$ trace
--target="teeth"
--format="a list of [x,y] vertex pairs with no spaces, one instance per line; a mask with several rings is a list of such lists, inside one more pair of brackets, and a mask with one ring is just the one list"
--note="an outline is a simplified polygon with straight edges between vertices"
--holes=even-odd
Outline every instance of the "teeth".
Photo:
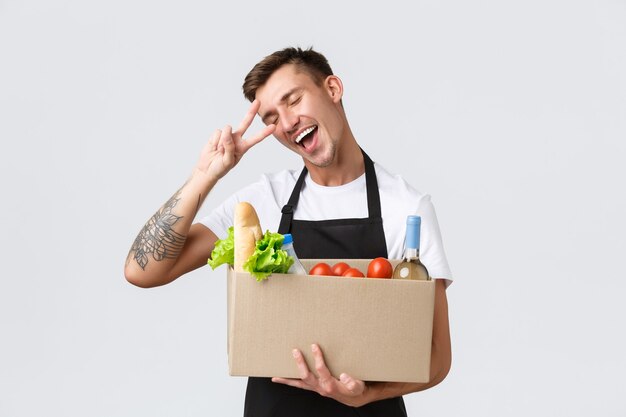
[[303,138],[303,137],[312,132],[315,128],[315,126],[306,129],[297,136],[295,140],[295,141],[298,145]]

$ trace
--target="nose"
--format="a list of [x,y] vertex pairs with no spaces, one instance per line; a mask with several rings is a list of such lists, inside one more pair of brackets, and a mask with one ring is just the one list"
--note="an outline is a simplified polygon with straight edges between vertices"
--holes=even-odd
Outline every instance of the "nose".
[[294,133],[297,128],[299,119],[297,115],[290,111],[286,110],[279,114],[279,122],[282,130],[288,135]]

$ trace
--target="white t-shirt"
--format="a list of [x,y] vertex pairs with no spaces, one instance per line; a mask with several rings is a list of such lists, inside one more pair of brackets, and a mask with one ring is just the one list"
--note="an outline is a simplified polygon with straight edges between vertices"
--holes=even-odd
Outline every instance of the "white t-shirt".
[[[407,215],[421,215],[420,258],[433,278],[446,279],[448,286],[453,280],[444,250],[439,227],[434,208],[429,195],[421,193],[413,188],[399,175],[392,175],[376,163],[375,168],[379,189],[384,231],[389,259],[400,259],[403,254]],[[239,202],[246,201],[253,205],[258,215],[262,230],[277,231],[280,223],[282,207],[287,203],[300,173],[295,170],[286,170],[275,173],[262,175],[259,181],[255,182],[235,193],[200,221],[220,238],[226,237],[228,228],[232,225],[235,205]],[[330,187],[317,184],[307,174],[294,215],[295,220],[325,220],[347,218],[368,218],[367,196],[365,174],[351,182],[343,185]]]

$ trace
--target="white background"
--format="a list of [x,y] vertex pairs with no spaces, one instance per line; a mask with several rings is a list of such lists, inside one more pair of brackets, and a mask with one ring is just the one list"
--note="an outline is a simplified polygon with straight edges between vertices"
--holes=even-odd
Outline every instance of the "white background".
[[[455,281],[448,291],[454,357],[451,375],[437,388],[405,397],[410,416],[555,416],[625,416],[624,296],[626,109],[626,2],[619,0],[437,1],[387,2],[376,6],[336,1],[164,2],[133,0],[99,2],[0,0],[0,177],[2,194],[0,243],[2,263],[0,283],[0,417],[45,416],[241,416],[246,379],[227,376],[224,271],[203,268],[167,286],[145,291],[126,283],[122,271],[127,251],[141,226],[186,179],[211,131],[226,124],[238,124],[248,106],[240,91],[244,76],[261,57],[286,46],[312,46],[326,54],[345,87],[344,103],[356,137],[372,158],[433,197]],[[254,149],[216,188],[201,211],[203,215],[234,190],[258,178],[260,173],[301,166],[301,162],[270,138]]]

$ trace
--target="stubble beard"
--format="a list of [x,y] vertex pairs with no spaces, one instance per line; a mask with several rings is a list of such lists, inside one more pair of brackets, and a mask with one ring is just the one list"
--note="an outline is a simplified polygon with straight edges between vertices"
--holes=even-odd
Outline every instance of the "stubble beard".
[[333,163],[335,159],[336,149],[336,143],[331,141],[328,145],[327,149],[324,155],[320,158],[316,158],[316,155],[306,156],[305,159],[315,166],[319,168],[324,168],[329,166]]

